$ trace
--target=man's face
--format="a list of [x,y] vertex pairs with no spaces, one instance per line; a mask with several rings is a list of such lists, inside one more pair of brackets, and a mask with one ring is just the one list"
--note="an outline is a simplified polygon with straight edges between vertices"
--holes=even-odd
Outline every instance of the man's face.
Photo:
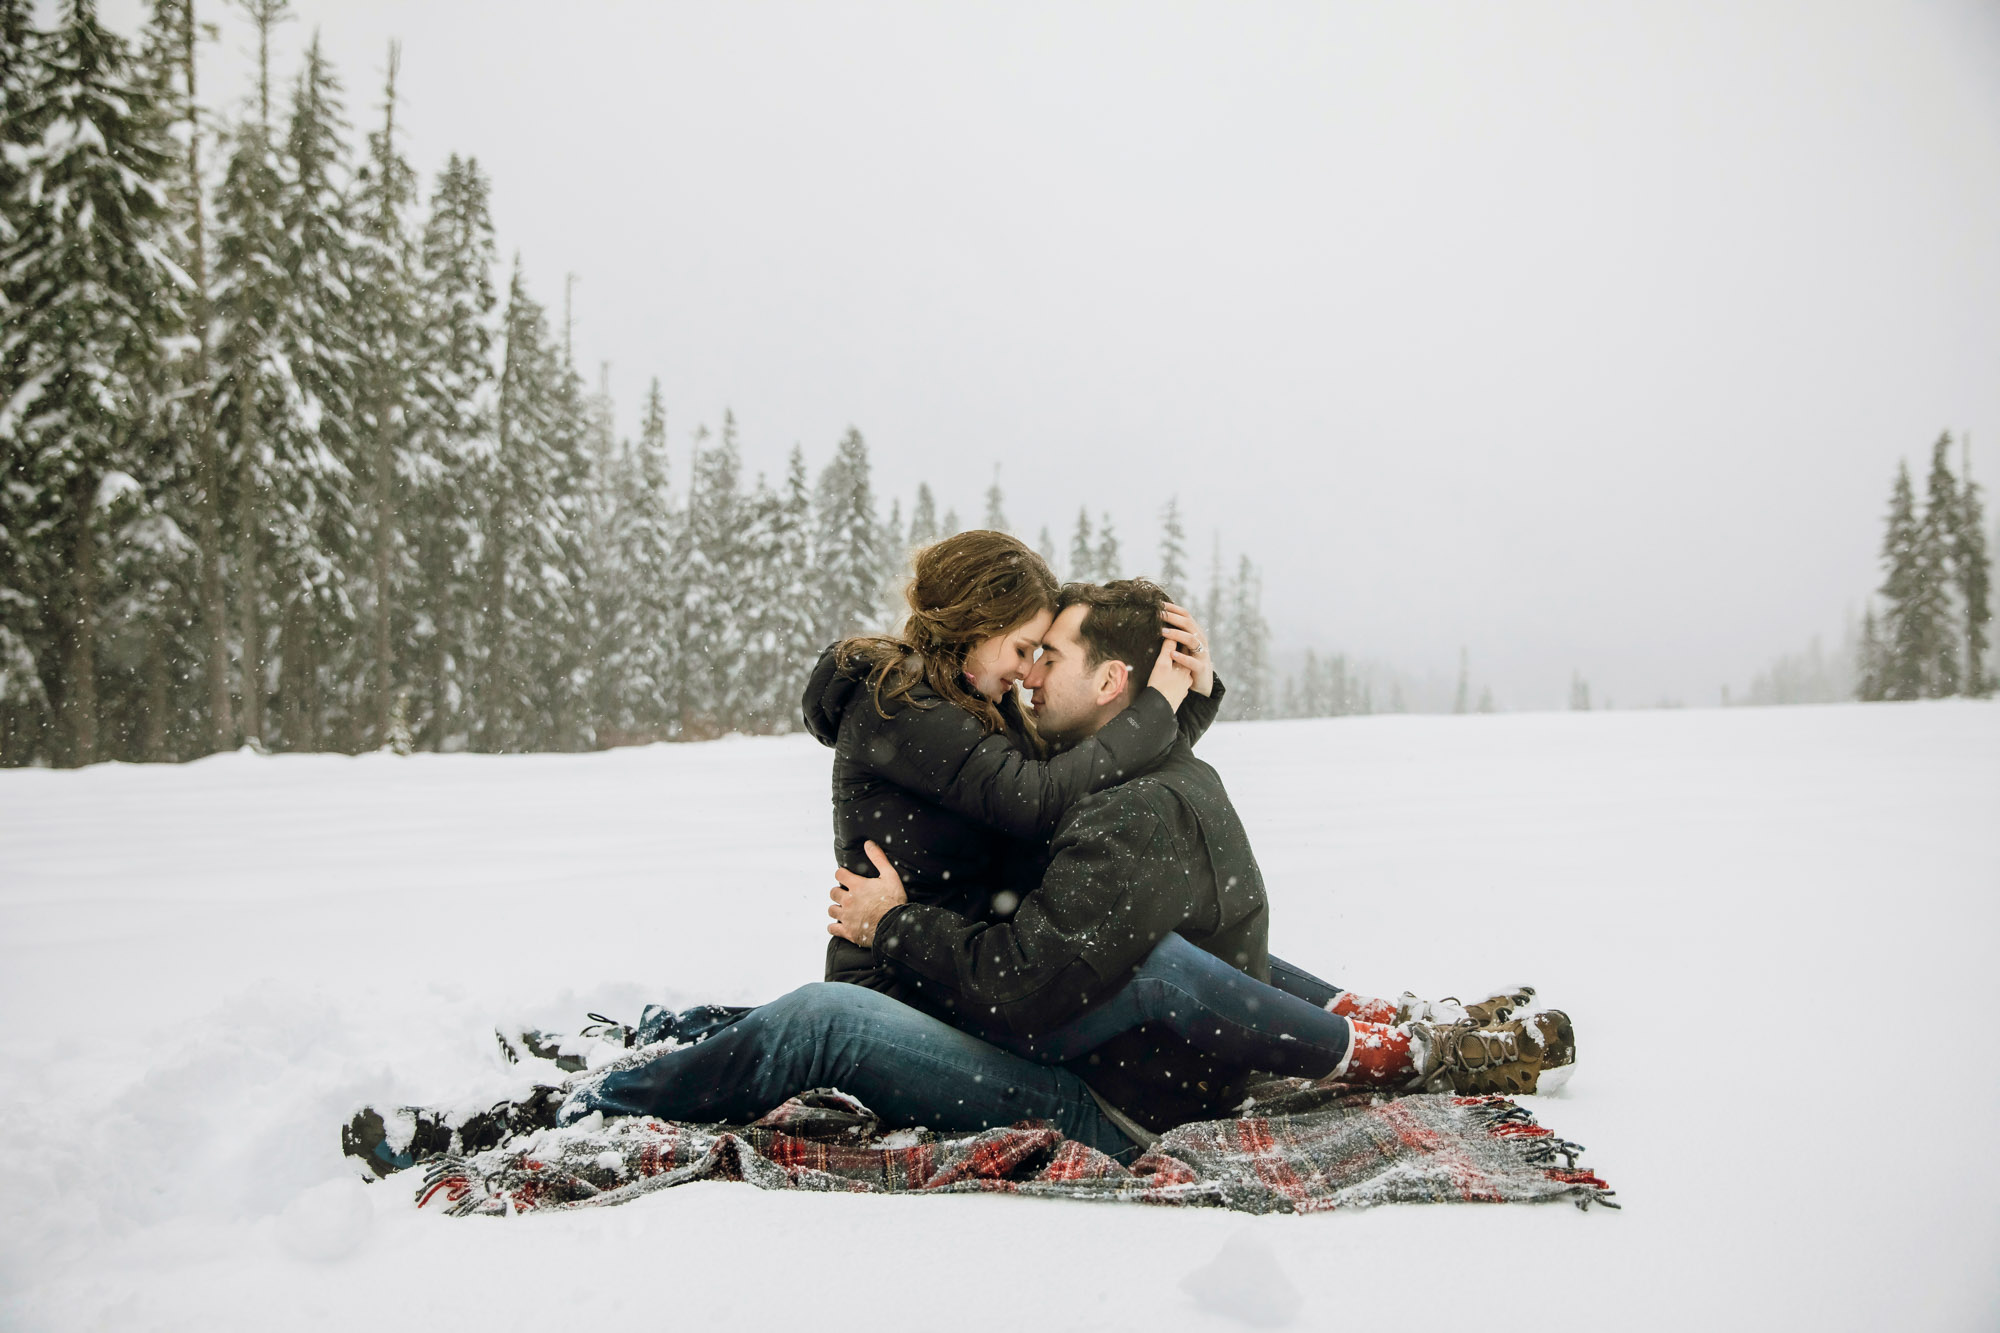
[[1122,708],[1127,671],[1123,663],[1108,661],[1091,668],[1079,631],[1090,608],[1074,604],[1058,614],[1042,641],[1042,651],[1023,683],[1031,692],[1031,706],[1039,729],[1052,743],[1071,745],[1094,733]]

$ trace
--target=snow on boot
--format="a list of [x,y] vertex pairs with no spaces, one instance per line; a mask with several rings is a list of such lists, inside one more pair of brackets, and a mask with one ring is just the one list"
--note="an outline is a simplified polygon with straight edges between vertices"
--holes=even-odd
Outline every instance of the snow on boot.
[[1526,1095],[1536,1092],[1541,1066],[1542,1045],[1537,1038],[1528,1037],[1520,1021],[1486,1025],[1471,1023],[1436,1025],[1413,1023],[1423,1050],[1422,1084],[1427,1087],[1443,1081],[1461,1095],[1497,1094]]
[[1472,1004],[1461,1003],[1455,995],[1436,1001],[1426,1001],[1407,991],[1400,997],[1395,1022],[1422,1021],[1435,1025],[1470,1021],[1478,1024],[1504,1022],[1530,1003],[1535,993],[1534,987],[1522,986],[1492,994]]
[[397,1107],[386,1116],[373,1107],[363,1107],[341,1131],[342,1153],[357,1159],[374,1180],[447,1152],[453,1147],[452,1131],[441,1115],[423,1108]]
[[573,1039],[532,1029],[525,1029],[511,1033],[507,1029],[495,1028],[495,1037],[503,1056],[509,1064],[518,1064],[525,1056],[552,1062],[565,1072],[582,1072],[589,1063],[583,1053],[566,1049],[566,1044],[575,1044]]
[[463,1156],[485,1151],[521,1134],[553,1127],[556,1122],[556,1112],[565,1097],[565,1089],[539,1084],[528,1096],[520,1101],[504,1101],[469,1117],[456,1129],[457,1149]]
[[1573,1025],[1568,1015],[1561,1010],[1545,1009],[1522,1015],[1528,1041],[1539,1044],[1541,1051],[1540,1066],[1545,1071],[1563,1067],[1574,1063],[1576,1054]]
[[1488,1024],[1505,1022],[1528,1008],[1536,992],[1532,986],[1521,986],[1490,995],[1486,999],[1465,1006],[1466,1017],[1475,1023]]
[[1347,1056],[1330,1077],[1340,1082],[1381,1087],[1406,1087],[1421,1073],[1423,1053],[1413,1042],[1413,1025],[1390,1025],[1349,1018],[1350,1038]]
[[1375,1024],[1388,1025],[1401,1021],[1398,1016],[1398,1002],[1363,995],[1350,991],[1342,991],[1324,1006],[1328,1012],[1354,1020]]

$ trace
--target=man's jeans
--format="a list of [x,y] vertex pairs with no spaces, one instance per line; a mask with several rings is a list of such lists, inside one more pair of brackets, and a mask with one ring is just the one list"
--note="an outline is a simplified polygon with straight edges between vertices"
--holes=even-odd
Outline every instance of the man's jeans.
[[833,1087],[863,1101],[890,1128],[922,1125],[943,1132],[973,1132],[1028,1119],[1047,1120],[1064,1134],[1114,1156],[1136,1148],[1107,1118],[1076,1075],[1011,1054],[875,991],[843,983],[813,982],[744,1015],[695,1045],[663,1053],[645,1063],[579,1078],[559,1116],[566,1124],[599,1110],[608,1115],[648,1115],[683,1121],[747,1123],[805,1090]]
[[1235,1065],[1284,1075],[1322,1079],[1346,1058],[1351,1030],[1347,1020],[1321,1007],[1340,990],[1275,958],[1271,960],[1273,985],[1266,985],[1170,932],[1121,990],[1066,1025],[1031,1038],[1003,1036],[993,1038],[996,1045],[1041,1062],[1058,1063],[1079,1058],[1120,1033],[1147,1022],[1167,1028],[1198,1049]]

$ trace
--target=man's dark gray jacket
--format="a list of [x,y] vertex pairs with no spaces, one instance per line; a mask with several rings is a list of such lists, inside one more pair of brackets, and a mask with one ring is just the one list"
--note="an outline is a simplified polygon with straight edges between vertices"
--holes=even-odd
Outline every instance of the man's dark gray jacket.
[[[875,952],[934,995],[944,992],[960,1026],[1031,1037],[1063,1025],[1121,988],[1167,932],[1174,932],[1259,980],[1268,981],[1268,914],[1263,882],[1242,823],[1214,769],[1196,757],[1183,738],[1160,765],[1143,776],[1076,802],[1058,829],[1041,884],[1006,922],[978,921],[940,907],[906,903],[885,914],[876,931]],[[1217,1115],[1235,1103],[1245,1070],[1219,1065],[1171,1034],[1148,1025],[1122,1035],[1071,1066],[1099,1096],[1150,1130]]]

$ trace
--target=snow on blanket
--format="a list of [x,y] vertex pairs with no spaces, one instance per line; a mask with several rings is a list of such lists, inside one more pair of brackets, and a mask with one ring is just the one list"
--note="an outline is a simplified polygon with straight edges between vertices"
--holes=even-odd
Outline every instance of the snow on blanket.
[[838,1091],[818,1090],[794,1098],[748,1127],[701,1126],[641,1117],[604,1118],[601,1114],[469,1157],[434,1160],[417,1195],[419,1204],[465,1217],[613,1205],[694,1180],[737,1180],[768,1189],[874,1193],[1004,1192],[1082,1199],[1225,1208],[1249,1213],[1306,1212],[1410,1202],[1611,1202],[1607,1183],[1575,1164],[1581,1149],[1538,1125],[1527,1111],[1504,1098],[1420,1094],[1390,1099],[1338,1085],[1286,1079],[1254,1088],[1243,1118],[1180,1125],[1128,1167],[1034,1120],[959,1138],[906,1129],[885,1135],[868,1107]]

